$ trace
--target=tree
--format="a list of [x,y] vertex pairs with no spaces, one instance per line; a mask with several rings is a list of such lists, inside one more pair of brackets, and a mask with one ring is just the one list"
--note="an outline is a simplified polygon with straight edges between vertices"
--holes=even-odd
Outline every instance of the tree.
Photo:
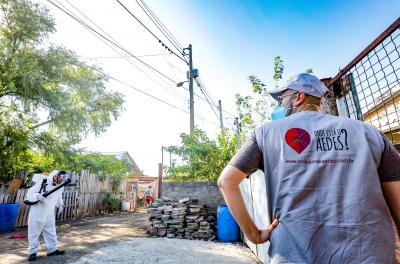
[[32,158],[35,153],[38,149],[48,160],[50,155],[54,158],[67,155],[71,147],[65,141],[61,141],[57,136],[45,131],[32,130],[28,127],[38,120],[33,117],[27,117],[22,113],[15,112],[13,109],[6,108],[7,110],[0,110],[0,178],[6,178],[13,177],[19,170],[27,170],[31,172],[40,170],[40,164],[37,168],[35,162]]
[[22,110],[33,114],[40,111],[47,113],[47,120],[31,126],[32,130],[48,123],[54,131],[75,143],[79,141],[89,133],[100,134],[117,118],[122,110],[123,97],[120,93],[107,91],[105,87],[106,78],[98,72],[98,68],[87,65],[79,60],[77,55],[73,52],[64,48],[53,45],[47,41],[49,35],[55,31],[54,19],[49,15],[49,11],[41,5],[33,3],[27,0],[0,0],[0,9],[2,20],[0,27],[0,100],[4,103],[12,104]]
[[7,177],[14,174],[18,171],[22,169],[23,163],[24,165],[29,158],[28,155],[28,151],[30,147],[29,141],[29,129],[21,123],[13,121],[10,112],[1,112],[0,119],[0,176]]
[[181,146],[171,146],[166,148],[167,151],[179,156],[182,160],[182,164],[173,163],[171,167],[167,168],[167,172],[171,175],[171,180],[182,181],[216,181],[222,170],[227,164],[237,149],[237,139],[226,130],[222,130],[221,134],[216,141],[210,140],[204,131],[196,128],[192,135],[186,134],[181,134]]
[[[98,67],[89,65],[81,61],[74,52],[63,47],[54,45],[48,41],[48,36],[56,30],[54,20],[45,7],[39,4],[35,4],[28,0],[0,0],[0,126],[0,177],[6,177],[13,174],[20,169],[27,169],[32,172],[45,169],[50,164],[62,167],[64,162],[73,160],[74,156],[73,146],[90,133],[97,135],[103,132],[111,125],[112,121],[117,119],[123,109],[123,97],[121,93],[107,91],[105,85],[107,80]],[[49,129],[43,129],[43,125],[48,125]],[[43,122],[43,115],[47,117]]]
[[[193,135],[181,134],[181,145],[168,147],[167,150],[181,158],[182,163],[178,164],[174,162],[171,167],[166,169],[172,180],[181,181],[216,181],[223,169],[228,163],[237,150],[238,144],[235,131],[222,130],[216,141],[209,139],[205,132],[196,128]],[[249,132],[253,130],[259,125],[270,120],[270,111],[276,104],[270,97],[267,89],[267,85],[254,75],[249,75],[248,78],[252,88],[252,95],[247,95],[235,94],[235,100],[236,108],[241,125],[240,140],[245,141]],[[274,76],[275,84],[282,78],[284,67],[280,56],[276,56],[274,59],[275,64],[274,68],[275,72]]]
[[274,72],[273,79],[276,83],[275,82],[275,86],[277,86],[277,82],[282,79],[284,68],[283,64],[283,60],[281,59],[280,55],[278,55],[274,57]]
[[[270,116],[272,108],[276,106],[276,102],[272,100],[268,92],[267,85],[263,82],[255,75],[249,75],[248,78],[250,82],[252,89],[252,95],[243,96],[239,94],[236,94],[236,108],[239,116],[239,120],[241,124],[242,132],[241,138],[244,139],[247,135],[250,130],[254,130],[256,126],[271,120]],[[275,82],[275,89],[278,85],[278,82],[282,79],[283,75],[284,69],[283,61],[279,55],[274,57],[274,72],[273,79]]]

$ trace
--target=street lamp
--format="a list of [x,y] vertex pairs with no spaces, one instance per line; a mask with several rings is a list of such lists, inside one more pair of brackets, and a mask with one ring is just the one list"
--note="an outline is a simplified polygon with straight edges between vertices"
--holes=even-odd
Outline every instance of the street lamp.
[[190,81],[185,81],[177,83],[177,87],[182,87],[184,83],[188,82]]

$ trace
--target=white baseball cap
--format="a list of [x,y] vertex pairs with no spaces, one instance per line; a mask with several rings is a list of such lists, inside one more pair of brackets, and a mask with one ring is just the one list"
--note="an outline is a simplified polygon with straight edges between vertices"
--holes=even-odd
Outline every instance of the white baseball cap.
[[288,89],[300,91],[315,97],[321,98],[328,92],[328,88],[320,81],[317,76],[306,73],[300,73],[290,78],[285,85],[278,89],[268,93],[277,101],[279,96],[283,93],[282,92]]

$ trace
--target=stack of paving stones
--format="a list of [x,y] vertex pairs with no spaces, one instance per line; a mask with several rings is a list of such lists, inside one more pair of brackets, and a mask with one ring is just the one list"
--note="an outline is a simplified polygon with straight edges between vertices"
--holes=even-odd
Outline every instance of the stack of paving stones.
[[149,236],[154,237],[183,238],[193,240],[191,239],[214,240],[215,238],[216,222],[216,214],[209,208],[205,204],[201,203],[196,199],[192,199],[186,198],[177,200],[173,200],[166,198],[157,199],[147,211],[151,224],[148,230]]

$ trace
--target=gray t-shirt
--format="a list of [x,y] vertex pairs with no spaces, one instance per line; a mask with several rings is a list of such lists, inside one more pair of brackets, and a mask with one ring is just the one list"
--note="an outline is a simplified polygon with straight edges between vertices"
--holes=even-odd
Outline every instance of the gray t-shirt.
[[151,188],[147,188],[145,191],[145,196],[153,196],[153,190]]
[[362,122],[340,117],[332,116],[310,111],[304,111],[290,116],[282,120],[265,124],[254,132],[247,143],[243,147],[228,163],[249,174],[259,169],[263,171],[265,176],[268,207],[266,213],[270,219],[278,218],[281,222],[271,235],[269,251],[270,263],[395,263],[395,249],[394,234],[389,209],[384,199],[380,182],[400,180],[400,156],[387,139],[377,130]]
[[[258,170],[264,171],[263,154],[257,144],[255,133],[252,133],[246,142],[243,146],[232,158],[229,163],[229,164],[250,175],[251,174]],[[378,172],[379,178],[381,182],[394,181],[400,181],[400,154],[388,139],[382,134],[381,135],[382,140],[384,143],[384,150],[382,154],[380,163],[378,168]]]

